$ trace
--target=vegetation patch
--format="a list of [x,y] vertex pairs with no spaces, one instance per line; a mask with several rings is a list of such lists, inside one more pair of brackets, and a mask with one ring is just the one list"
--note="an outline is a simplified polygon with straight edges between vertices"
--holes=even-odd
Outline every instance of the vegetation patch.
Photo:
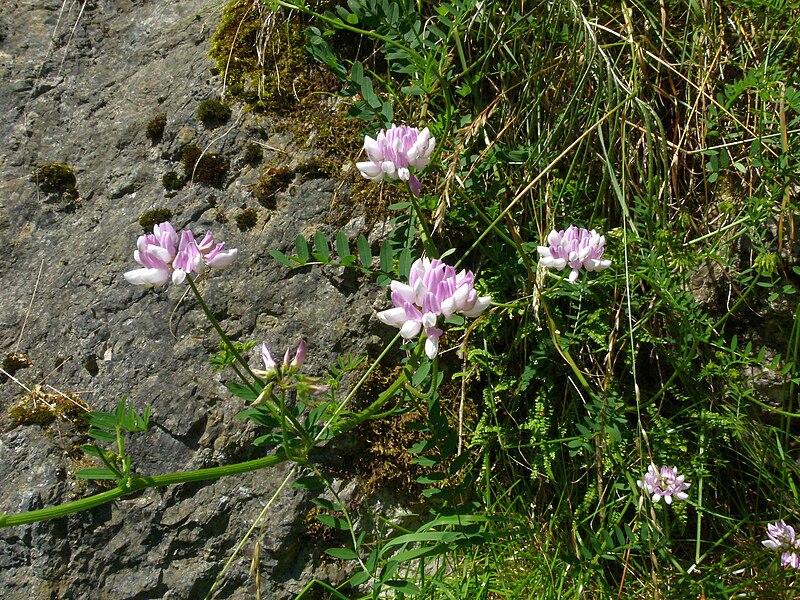
[[159,142],[162,140],[167,122],[167,118],[165,113],[159,113],[148,122],[146,128],[146,136],[154,144]]
[[184,180],[193,181],[216,188],[223,188],[226,180],[229,167],[229,161],[224,155],[210,152],[203,153],[198,146],[190,144],[184,147],[181,152],[181,160],[184,170]]
[[215,128],[225,124],[230,118],[232,113],[230,107],[226,104],[215,98],[211,98],[203,101],[199,104],[197,111],[198,120],[208,129]]
[[180,190],[185,186],[186,180],[174,171],[169,171],[162,176],[162,184],[166,191],[173,192]]
[[235,219],[236,224],[240,231],[248,231],[255,227],[258,221],[258,212],[253,208],[243,208],[236,216]]
[[260,144],[256,143],[251,143],[247,145],[244,156],[244,162],[250,165],[254,165],[262,161],[264,156],[263,150]]
[[90,409],[77,393],[60,393],[43,390],[40,386],[34,386],[31,391],[23,395],[8,411],[8,415],[15,425],[35,425],[46,426],[51,424],[58,419],[65,419],[75,424],[83,422],[83,417]]
[[4,372],[0,372],[0,383],[3,383],[16,374],[20,370],[28,367],[32,365],[30,360],[28,354],[15,352],[6,354],[2,361],[2,368]]
[[57,194],[61,200],[70,201],[75,201],[80,197],[76,187],[77,181],[74,171],[70,166],[65,163],[59,162],[53,162],[40,165],[34,171],[32,178],[40,191],[46,194]]
[[154,226],[171,220],[173,216],[173,214],[171,210],[165,207],[158,207],[144,212],[139,218],[139,222],[145,233],[151,233]]

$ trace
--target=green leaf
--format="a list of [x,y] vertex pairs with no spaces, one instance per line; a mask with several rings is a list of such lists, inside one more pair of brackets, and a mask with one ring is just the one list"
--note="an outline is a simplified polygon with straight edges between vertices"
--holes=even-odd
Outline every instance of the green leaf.
[[321,478],[315,475],[311,475],[298,478],[292,485],[293,488],[300,488],[305,489],[310,491],[314,491],[320,489],[324,487],[324,483]]
[[293,267],[295,263],[287,256],[278,250],[271,250],[269,253],[272,258],[285,266],[289,267]]
[[251,390],[250,388],[236,381],[229,381],[225,383],[226,388],[235,396],[248,401],[255,401],[259,393],[257,386],[255,391]]
[[117,479],[119,476],[111,470],[107,468],[88,468],[79,470],[75,474],[76,477],[86,479]]
[[372,260],[372,256],[370,246],[365,236],[362,233],[357,240],[357,248],[359,260],[364,267],[370,268]]
[[314,504],[324,509],[334,511],[339,510],[339,507],[333,502],[324,498],[313,498],[312,501]]
[[326,237],[321,231],[317,231],[314,235],[314,246],[316,250],[315,257],[324,263],[328,263],[330,260],[330,249]]
[[339,231],[336,236],[335,243],[337,253],[340,259],[343,260],[350,256],[349,240],[346,235],[341,231]]
[[324,550],[327,554],[335,558],[343,560],[355,560],[359,557],[352,549],[346,548],[331,548]]
[[398,268],[399,274],[402,278],[408,279],[410,273],[410,269],[412,264],[411,250],[408,248],[404,248],[400,255]]
[[94,428],[89,428],[88,434],[90,437],[99,441],[114,443],[116,440],[116,434],[106,430]]
[[324,514],[319,514],[316,518],[323,524],[331,528],[343,530],[349,530],[349,526],[346,520],[342,518],[330,515]]
[[391,243],[386,239],[381,245],[380,254],[380,270],[385,273],[389,273],[392,271],[393,263],[393,255]]
[[355,587],[360,585],[366,582],[370,578],[370,574],[364,571],[359,571],[352,576],[349,581],[350,586]]
[[408,581],[404,580],[387,580],[385,583],[399,592],[406,594],[412,594],[419,593],[420,589],[414,584]]
[[308,245],[305,239],[302,235],[298,235],[295,240],[295,244],[297,253],[297,257],[300,263],[303,264],[307,263],[309,258],[309,252]]

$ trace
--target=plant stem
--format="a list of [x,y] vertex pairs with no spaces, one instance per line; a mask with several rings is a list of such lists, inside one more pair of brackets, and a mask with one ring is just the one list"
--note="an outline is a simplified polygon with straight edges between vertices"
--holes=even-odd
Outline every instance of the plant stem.
[[[243,358],[226,334],[202,297],[195,283],[191,277],[187,276],[186,280],[199,303],[207,318],[215,329],[225,345],[231,352],[239,363],[244,367],[247,372],[256,382],[260,380],[252,371],[249,365]],[[242,378],[243,382],[257,396],[258,392],[249,380],[243,377],[240,372],[236,369],[237,374]]]
[[277,454],[231,465],[145,477],[134,475],[127,479],[122,479],[118,488],[72,502],[52,507],[11,515],[0,515],[0,528],[31,523],[57,518],[99,506],[140,490],[175,484],[209,480],[254,471],[262,468],[274,466],[285,461],[287,457],[280,449]]

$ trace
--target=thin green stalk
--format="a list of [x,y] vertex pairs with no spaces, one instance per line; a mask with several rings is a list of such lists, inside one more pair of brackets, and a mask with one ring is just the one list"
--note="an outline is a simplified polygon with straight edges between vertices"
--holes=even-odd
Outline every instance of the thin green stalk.
[[226,476],[240,474],[276,465],[286,460],[286,454],[280,449],[277,454],[231,465],[152,476],[141,476],[133,475],[128,478],[123,478],[118,488],[75,501],[52,507],[10,515],[0,515],[0,528],[27,524],[57,518],[96,507],[143,489],[168,485],[216,479]]
[[[219,323],[202,297],[195,283],[189,275],[186,279],[191,289],[199,303],[207,318],[215,329],[225,345],[229,349],[236,359],[245,369],[254,381],[260,381],[258,377],[252,372],[248,363],[243,358],[222,328]],[[258,394],[258,392],[251,382],[242,376],[237,369],[237,373],[242,378],[243,382],[253,393]]]

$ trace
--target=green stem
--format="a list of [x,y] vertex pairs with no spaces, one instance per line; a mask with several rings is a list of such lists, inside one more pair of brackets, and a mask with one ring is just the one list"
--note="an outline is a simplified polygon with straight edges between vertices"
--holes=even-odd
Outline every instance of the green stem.
[[429,226],[413,193],[410,194],[411,199],[410,199],[413,209],[417,216],[422,230],[423,244],[428,254],[431,258],[438,258],[439,256],[438,250],[432,240],[432,234]]
[[[195,283],[191,277],[187,276],[186,280],[199,303],[207,318],[211,323],[226,346],[234,356],[237,361],[242,365],[250,376],[256,381],[260,381],[258,377],[252,372],[249,365],[243,358],[226,334],[202,297]],[[242,376],[240,372],[236,369],[237,374],[242,378],[243,382],[257,396],[258,392],[252,384],[252,383]]]
[[72,502],[52,507],[11,515],[0,515],[0,528],[27,524],[57,518],[96,507],[143,489],[168,485],[217,479],[226,476],[240,474],[276,465],[286,460],[285,454],[280,450],[277,454],[253,460],[231,465],[145,477],[134,475],[127,479],[123,479],[120,486],[111,490]]
[[[0,528],[27,524],[61,517],[97,507],[143,489],[208,480],[255,471],[264,468],[271,467],[286,461],[290,458],[284,449],[279,449],[276,454],[245,462],[223,466],[151,476],[139,476],[121,477],[117,488],[75,501],[52,507],[10,515],[0,515]],[[380,394],[379,398],[365,409],[340,423],[329,423],[333,436],[347,432],[363,422],[380,414],[381,408],[397,394],[409,378],[405,369],[386,391]],[[347,397],[342,405],[351,399],[355,392],[399,338],[399,332]],[[313,441],[319,441],[322,437],[321,432]],[[210,319],[216,324],[209,312],[206,312]],[[222,337],[225,334],[218,329]],[[201,299],[201,304],[207,309]]]

